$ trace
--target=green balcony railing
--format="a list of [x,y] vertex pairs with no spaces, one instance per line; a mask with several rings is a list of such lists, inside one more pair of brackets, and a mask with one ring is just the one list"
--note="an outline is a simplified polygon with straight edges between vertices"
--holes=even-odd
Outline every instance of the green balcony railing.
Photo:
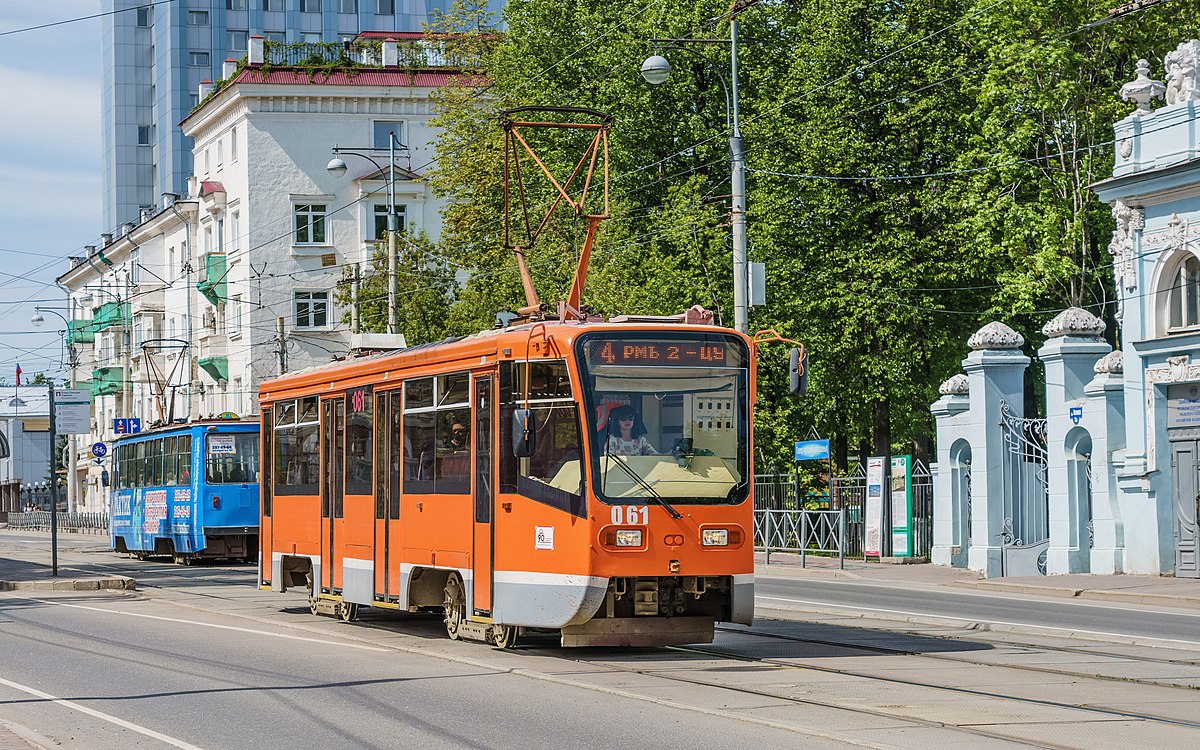
[[73,320],[68,322],[67,344],[91,344],[95,342],[95,333],[96,331],[93,320]]
[[125,384],[125,374],[123,368],[117,367],[102,367],[92,371],[91,391],[93,396],[111,395],[121,393]]
[[209,254],[205,256],[204,274],[197,284],[197,288],[212,304],[216,305],[227,298],[227,288],[226,277],[227,273],[226,254]]
[[216,381],[228,381],[228,361],[226,356],[211,356],[207,357],[201,357],[198,361],[198,366]]
[[130,303],[108,302],[95,309],[93,316],[92,323],[95,331],[100,331],[112,327],[119,327],[127,325],[130,317]]

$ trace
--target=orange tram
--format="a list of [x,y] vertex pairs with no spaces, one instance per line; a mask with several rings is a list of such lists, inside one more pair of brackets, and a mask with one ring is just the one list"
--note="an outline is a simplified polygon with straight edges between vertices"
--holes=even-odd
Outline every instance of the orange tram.
[[716,621],[751,624],[754,598],[751,410],[755,391],[755,342],[741,333],[680,318],[677,324],[656,320],[535,322],[348,360],[279,377],[261,385],[262,485],[260,584],[272,590],[306,587],[312,611],[353,621],[362,605],[406,611],[442,610],[450,638],[468,637],[510,648],[525,631],[556,631],[564,646],[663,645],[712,641]]

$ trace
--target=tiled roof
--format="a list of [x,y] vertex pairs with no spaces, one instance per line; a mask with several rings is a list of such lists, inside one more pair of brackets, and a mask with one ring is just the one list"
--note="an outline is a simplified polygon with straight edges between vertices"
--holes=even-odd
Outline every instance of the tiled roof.
[[222,193],[226,192],[222,182],[216,181],[202,181],[200,184],[200,195],[204,196],[219,192]]

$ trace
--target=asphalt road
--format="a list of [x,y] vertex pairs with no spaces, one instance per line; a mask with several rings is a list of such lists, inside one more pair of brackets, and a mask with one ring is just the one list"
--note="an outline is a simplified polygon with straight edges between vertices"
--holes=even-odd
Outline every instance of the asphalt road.
[[718,736],[722,745],[791,748],[808,738],[786,731],[536,678],[488,664],[494,651],[483,644],[450,644],[466,657],[453,662],[389,647],[389,640],[420,643],[422,633],[438,648],[449,645],[436,618],[408,618],[404,632],[390,632],[398,618],[380,613],[352,626],[312,617],[302,605],[262,617],[271,610],[254,604],[274,595],[281,606],[290,600],[244,585],[229,587],[240,573],[200,568],[166,570],[145,579],[175,580],[179,593],[189,588],[198,605],[154,596],[7,593],[0,595],[0,719],[16,722],[68,746],[96,750],[142,748],[293,750],[300,748],[590,748],[709,747]]
[[792,579],[758,577],[756,581],[756,594],[761,608],[784,606],[833,606],[869,613],[928,616],[1002,625],[1032,626],[1097,637],[1152,638],[1200,645],[1200,611],[1169,610],[1160,607],[1097,603],[1054,597],[1038,597],[1013,594],[979,594],[951,588],[896,587],[845,581],[823,581],[810,578]]

